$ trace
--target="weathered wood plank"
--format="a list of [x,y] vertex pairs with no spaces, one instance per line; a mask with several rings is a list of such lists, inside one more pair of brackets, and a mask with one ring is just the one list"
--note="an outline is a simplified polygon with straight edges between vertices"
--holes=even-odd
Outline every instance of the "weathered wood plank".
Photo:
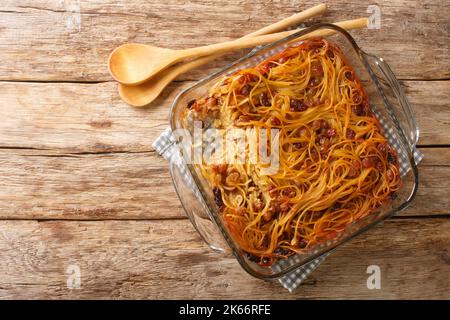
[[[268,299],[321,298],[415,298],[420,299],[435,298],[450,299],[450,273],[449,253],[450,248],[449,219],[407,219],[403,220],[390,220],[340,248],[321,265],[300,288],[297,293],[290,294],[276,282],[266,282],[252,278],[241,269],[234,258],[215,253],[205,246],[187,220],[144,221],[74,222],[50,221],[46,222],[28,221],[0,221],[0,298],[47,298],[51,299],[68,298],[143,298],[147,299],[206,298],[238,299],[243,298]],[[368,290],[366,284],[368,275],[366,271],[369,265],[379,265],[381,272],[381,290]],[[80,267],[81,289],[68,289],[66,272],[70,265]]]
[[78,219],[145,219],[185,217],[172,184],[166,161],[153,152],[120,154],[58,156],[33,151],[17,152],[12,150],[0,150],[0,218],[45,219],[61,218]]
[[82,84],[64,83],[52,84],[30,83],[0,83],[0,117],[9,121],[2,121],[0,125],[0,144],[4,147],[18,146],[30,148],[49,149],[62,149],[68,152],[101,152],[124,151],[150,151],[152,142],[168,125],[169,109],[175,95],[174,88],[186,86],[186,84],[175,84],[160,97],[151,108],[145,109],[131,107],[121,101],[117,93],[117,85],[112,82],[96,84]]
[[[166,161],[154,152],[75,155],[62,155],[36,150],[0,150],[0,219],[149,219],[184,218],[185,214],[173,188]],[[450,148],[424,148],[425,158],[420,167],[420,186],[417,197],[412,207],[400,214],[404,216],[450,214],[448,199],[450,192],[450,167],[448,163],[450,156]]]
[[[173,48],[185,48],[234,39],[247,30],[255,30],[320,2],[318,1],[272,1],[256,0],[251,2],[198,0],[189,2],[176,0],[143,2],[139,0],[124,0],[109,2],[96,2],[84,0],[47,1],[43,0],[21,0],[3,2],[0,11],[0,60],[9,62],[0,64],[0,80],[37,80],[96,81],[110,79],[105,64],[106,59],[114,47],[125,42],[138,42]],[[450,77],[449,62],[449,29],[447,12],[450,8],[449,2],[398,0],[400,1],[379,0],[377,4],[381,11],[381,29],[353,32],[357,40],[365,50],[381,55],[389,62],[400,78],[417,79],[441,79]],[[366,16],[369,5],[373,5],[373,1],[340,0],[329,3],[329,12],[319,20],[330,22]],[[188,74],[185,79],[197,79],[211,71],[211,67]],[[240,55],[236,54],[228,57],[224,63],[215,63],[213,67],[229,62]]]
[[[115,82],[95,84],[61,83],[30,83],[0,82],[0,117],[5,120],[0,123],[0,146],[45,149],[57,149],[63,152],[147,151],[152,150],[151,144],[167,125],[170,106],[178,92],[192,84],[192,82],[174,82],[153,105],[145,109],[130,107],[119,99]],[[450,105],[447,96],[450,91],[450,81],[408,81],[403,83],[407,94],[413,105],[421,131],[420,144],[450,144]]]
[[450,193],[450,168],[449,164],[450,154],[450,148],[420,148],[425,157],[419,165],[419,189],[415,199],[411,206],[400,215],[433,215],[446,214],[450,213],[450,206],[448,196]]
[[401,84],[403,89],[413,108],[418,125],[420,129],[420,134],[419,145],[434,144],[450,145],[450,101],[449,97],[450,91],[450,81],[432,81],[428,82],[418,81],[402,81]]

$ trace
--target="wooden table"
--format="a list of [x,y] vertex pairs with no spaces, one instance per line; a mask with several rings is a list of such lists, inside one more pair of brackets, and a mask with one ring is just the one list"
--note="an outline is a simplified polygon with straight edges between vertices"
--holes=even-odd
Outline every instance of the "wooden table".
[[[266,282],[252,278],[242,270],[234,259],[212,252],[201,240],[186,217],[173,189],[166,162],[153,151],[151,144],[168,124],[168,109],[176,94],[210,72],[242,55],[243,51],[182,76],[148,109],[131,108],[121,101],[105,65],[110,50],[125,42],[139,42],[174,48],[184,48],[232,39],[318,3],[318,1],[222,1],[64,0],[18,0],[2,2],[0,11],[0,298],[143,298],[147,299],[190,298],[450,298],[450,166],[450,100],[449,1],[377,0],[381,13],[381,29],[352,32],[363,48],[386,59],[400,80],[414,108],[421,131],[419,149],[426,155],[420,166],[420,188],[414,204],[407,210],[340,248],[322,264],[294,294],[290,294],[276,282]],[[370,0],[338,0],[329,4],[329,12],[320,20],[329,22],[365,16]],[[381,289],[369,290],[366,285],[368,265],[379,265],[381,272]],[[73,281],[79,267],[80,283]]]

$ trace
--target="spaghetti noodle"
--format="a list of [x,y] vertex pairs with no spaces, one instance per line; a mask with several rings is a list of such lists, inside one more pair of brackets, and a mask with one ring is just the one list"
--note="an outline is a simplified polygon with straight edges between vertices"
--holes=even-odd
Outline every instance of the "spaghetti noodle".
[[322,38],[314,38],[293,46],[253,67],[238,71],[212,86],[209,96],[189,102],[187,113],[200,120],[213,119],[212,124],[215,128],[229,129],[234,128],[279,129],[279,169],[274,175],[261,175],[262,164],[243,163],[217,164],[202,164],[201,171],[213,190],[215,200],[227,229],[236,243],[261,265],[270,265],[277,260],[308,249],[314,245],[333,238],[353,222],[368,215],[381,205],[391,199],[400,185],[397,155],[384,136],[376,118],[369,108],[368,98],[352,67],[348,64],[341,50],[334,44]]

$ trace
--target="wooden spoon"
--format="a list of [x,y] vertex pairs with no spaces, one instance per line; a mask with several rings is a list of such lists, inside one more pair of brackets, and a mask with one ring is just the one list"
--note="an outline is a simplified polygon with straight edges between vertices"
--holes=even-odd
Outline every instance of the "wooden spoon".
[[120,46],[113,51],[108,60],[108,64],[109,70],[114,79],[123,84],[136,85],[142,83],[157,73],[172,65],[185,59],[196,58],[217,53],[221,53],[233,50],[251,47],[272,42],[288,35],[281,33],[277,35],[273,34],[247,39],[242,39],[182,50],[174,50],[141,44],[131,43]]
[[220,53],[265,44],[279,40],[291,34],[293,32],[282,32],[246,39],[242,39],[182,50],[174,50],[142,44],[131,43],[122,45],[114,50],[109,59],[109,70],[113,78],[120,83],[131,85],[137,85],[142,83],[166,68],[182,60]]
[[[174,64],[185,59],[198,57],[218,53],[222,53],[233,50],[252,47],[277,41],[299,31],[297,30],[288,31],[249,38],[240,39],[216,44],[181,50],[174,50],[141,44],[125,44],[115,49],[112,53],[109,60],[109,68],[112,75],[118,82],[131,85],[137,85],[142,83],[157,73]],[[364,25],[367,25],[367,19],[364,19]],[[355,23],[352,19],[350,23]]]
[[[183,64],[177,65],[157,74],[148,81],[140,85],[134,86],[119,84],[119,93],[122,99],[129,104],[135,106],[144,106],[152,102],[171,81],[178,75],[210,61],[217,56],[205,57]],[[362,28],[367,26],[368,22],[368,18],[361,18],[359,19],[349,20],[336,23],[335,24],[347,30]],[[302,38],[318,36],[325,36],[333,34],[334,30],[318,30]],[[300,30],[295,30],[296,32]]]
[[[164,88],[178,76],[183,73],[203,65],[217,58],[222,54],[217,54],[215,55],[203,57],[189,62],[183,63],[182,62],[168,68],[152,77],[147,81],[138,85],[126,85],[119,83],[118,90],[121,97],[124,101],[133,106],[138,106],[138,107],[147,105],[157,98]],[[243,38],[252,37],[275,32],[300,23],[310,18],[321,14],[325,12],[328,7],[324,4],[320,4],[265,27],[243,37]]]

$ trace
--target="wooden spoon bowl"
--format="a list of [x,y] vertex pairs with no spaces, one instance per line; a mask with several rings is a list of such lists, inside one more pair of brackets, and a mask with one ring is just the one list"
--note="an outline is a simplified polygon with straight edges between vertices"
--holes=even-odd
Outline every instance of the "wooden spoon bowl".
[[170,63],[170,59],[176,56],[177,51],[148,45],[132,43],[127,43],[116,48],[111,54],[108,61],[109,72],[116,81],[126,84],[137,84],[148,78],[149,73],[155,73],[162,70],[164,68],[164,64]]

